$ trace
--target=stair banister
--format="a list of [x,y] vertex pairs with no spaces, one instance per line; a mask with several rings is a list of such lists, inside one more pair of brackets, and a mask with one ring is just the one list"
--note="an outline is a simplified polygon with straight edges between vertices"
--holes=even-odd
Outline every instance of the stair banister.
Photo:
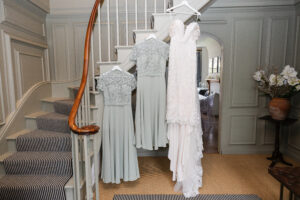
[[88,73],[89,59],[90,53],[91,37],[95,20],[98,12],[98,7],[103,5],[104,0],[96,0],[90,17],[86,33],[85,43],[84,54],[84,60],[82,77],[80,86],[74,102],[74,104],[70,113],[69,118],[69,126],[72,131],[77,134],[82,135],[89,135],[97,133],[99,130],[101,128],[95,125],[88,125],[83,127],[79,127],[75,122],[76,116],[83,96],[87,81]]

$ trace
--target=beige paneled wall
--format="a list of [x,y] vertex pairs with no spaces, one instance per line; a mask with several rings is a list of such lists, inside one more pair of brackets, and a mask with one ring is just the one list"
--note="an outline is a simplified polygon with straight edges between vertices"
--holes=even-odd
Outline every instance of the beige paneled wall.
[[43,1],[43,9],[41,9],[42,4],[40,4],[41,7],[37,6],[39,1],[36,0],[34,4],[28,0],[24,1],[12,0],[0,0],[0,83],[0,124],[5,121],[6,118],[17,109],[18,102],[31,87],[38,83],[48,80],[50,77],[48,55],[48,49],[46,40],[45,23],[47,5],[47,1]]
[[[204,13],[201,17],[200,27],[202,32],[213,36],[222,46],[223,60],[221,108],[220,125],[220,148],[222,152],[227,154],[248,153],[268,153],[272,151],[274,139],[274,126],[259,119],[259,117],[267,112],[267,99],[259,94],[255,87],[255,83],[252,78],[252,74],[261,66],[266,67],[273,65],[281,69],[286,64],[293,64],[300,58],[295,58],[296,21],[294,0],[282,1],[263,0],[257,1],[235,0],[228,1],[224,0],[217,0],[215,4]],[[76,14],[76,9],[69,8],[64,8],[66,15],[62,15],[63,10],[56,9],[49,15],[47,20],[49,37],[51,72],[52,79],[64,80],[65,79],[72,79],[79,76],[82,65],[82,42],[84,38],[84,34],[85,24],[88,20],[88,12],[84,13],[80,12]],[[300,144],[300,134],[295,134],[294,138],[289,140]],[[95,60],[99,60],[97,45],[94,45]],[[94,38],[94,44],[97,44],[97,38]],[[108,55],[102,54],[104,58]],[[102,34],[107,34],[104,30]],[[103,25],[105,28],[105,19]],[[116,49],[112,48],[112,52]]]

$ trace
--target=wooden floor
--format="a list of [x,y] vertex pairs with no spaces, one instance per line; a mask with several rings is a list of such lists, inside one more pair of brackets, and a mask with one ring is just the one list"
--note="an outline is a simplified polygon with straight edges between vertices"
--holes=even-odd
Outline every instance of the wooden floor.
[[[231,155],[205,154],[203,161],[204,176],[203,179],[203,187],[199,190],[201,194],[256,194],[264,200],[275,200],[279,199],[279,183],[270,176],[267,171],[270,162],[264,158],[268,155]],[[102,200],[112,200],[115,193],[116,194],[176,194],[173,190],[174,182],[171,181],[172,175],[169,169],[169,160],[165,157],[141,157],[139,160],[141,178],[134,182],[123,183],[119,185],[111,184],[104,184],[100,181],[100,191]],[[299,163],[292,162],[295,164],[299,166]]]

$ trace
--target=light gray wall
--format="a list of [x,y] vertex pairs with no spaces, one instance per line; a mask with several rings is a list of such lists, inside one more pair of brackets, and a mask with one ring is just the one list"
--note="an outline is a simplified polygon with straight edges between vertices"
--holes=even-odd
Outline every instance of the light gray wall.
[[[241,0],[217,0],[215,4],[211,7],[202,15],[200,24],[202,33],[206,33],[213,36],[221,44],[222,48],[223,61],[222,65],[223,69],[221,82],[222,86],[220,128],[220,148],[222,152],[227,154],[248,153],[269,153],[273,150],[274,134],[274,127],[268,123],[257,118],[267,112],[267,99],[259,94],[252,79],[252,74],[256,71],[259,66],[274,66],[281,68],[286,64],[292,64],[299,60],[299,55],[295,60],[296,19],[295,0],[289,0],[284,1],[276,0],[255,0],[251,1]],[[79,11],[76,6],[73,8],[54,9],[48,17],[48,26],[51,68],[51,75],[52,79],[71,79],[79,76],[82,67],[83,43],[84,35],[90,9],[83,9]],[[299,134],[295,134],[294,139],[290,139],[299,150],[300,142],[300,138]],[[93,40],[97,45],[97,39]],[[97,47],[95,51],[97,55]]]
[[47,5],[47,1],[43,1],[44,9],[42,9],[36,4],[40,1],[35,1],[34,5],[30,0],[23,1],[19,0],[0,0],[0,83],[0,125],[4,123],[6,118],[17,109],[18,102],[32,86],[38,83],[49,79],[48,50],[46,37],[45,22]]
[[[288,136],[286,140],[285,147],[286,153],[291,156],[299,158],[300,156],[300,120],[299,121],[292,125],[291,125],[290,129],[285,130],[289,131]],[[296,25],[295,44],[294,49],[295,47],[294,55],[295,55],[293,64],[299,73],[298,74],[299,77],[300,69],[300,1],[298,1],[298,5],[296,11],[296,19],[295,23]],[[292,103],[292,111],[293,115],[299,119],[300,119],[300,98],[300,94],[299,94],[293,98]]]

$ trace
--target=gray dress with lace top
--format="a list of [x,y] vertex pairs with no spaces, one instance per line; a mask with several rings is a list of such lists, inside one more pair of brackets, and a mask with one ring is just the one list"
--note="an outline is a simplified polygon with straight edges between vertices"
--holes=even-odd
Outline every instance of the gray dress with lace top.
[[101,177],[104,183],[120,183],[122,178],[125,181],[134,181],[140,177],[138,165],[137,154],[135,144],[134,128],[131,105],[131,93],[136,87],[136,82],[134,76],[126,72],[118,70],[112,70],[100,76],[99,81],[98,89],[104,92],[104,107],[102,131],[102,144],[103,148],[102,157],[102,170]]
[[136,144],[137,148],[141,148],[149,150],[156,150],[160,147],[165,147],[168,142],[166,130],[166,83],[165,78],[166,64],[169,54],[169,45],[156,39],[152,38],[135,45],[131,54],[130,59],[136,62],[137,68],[137,98],[135,118],[136,130]]

